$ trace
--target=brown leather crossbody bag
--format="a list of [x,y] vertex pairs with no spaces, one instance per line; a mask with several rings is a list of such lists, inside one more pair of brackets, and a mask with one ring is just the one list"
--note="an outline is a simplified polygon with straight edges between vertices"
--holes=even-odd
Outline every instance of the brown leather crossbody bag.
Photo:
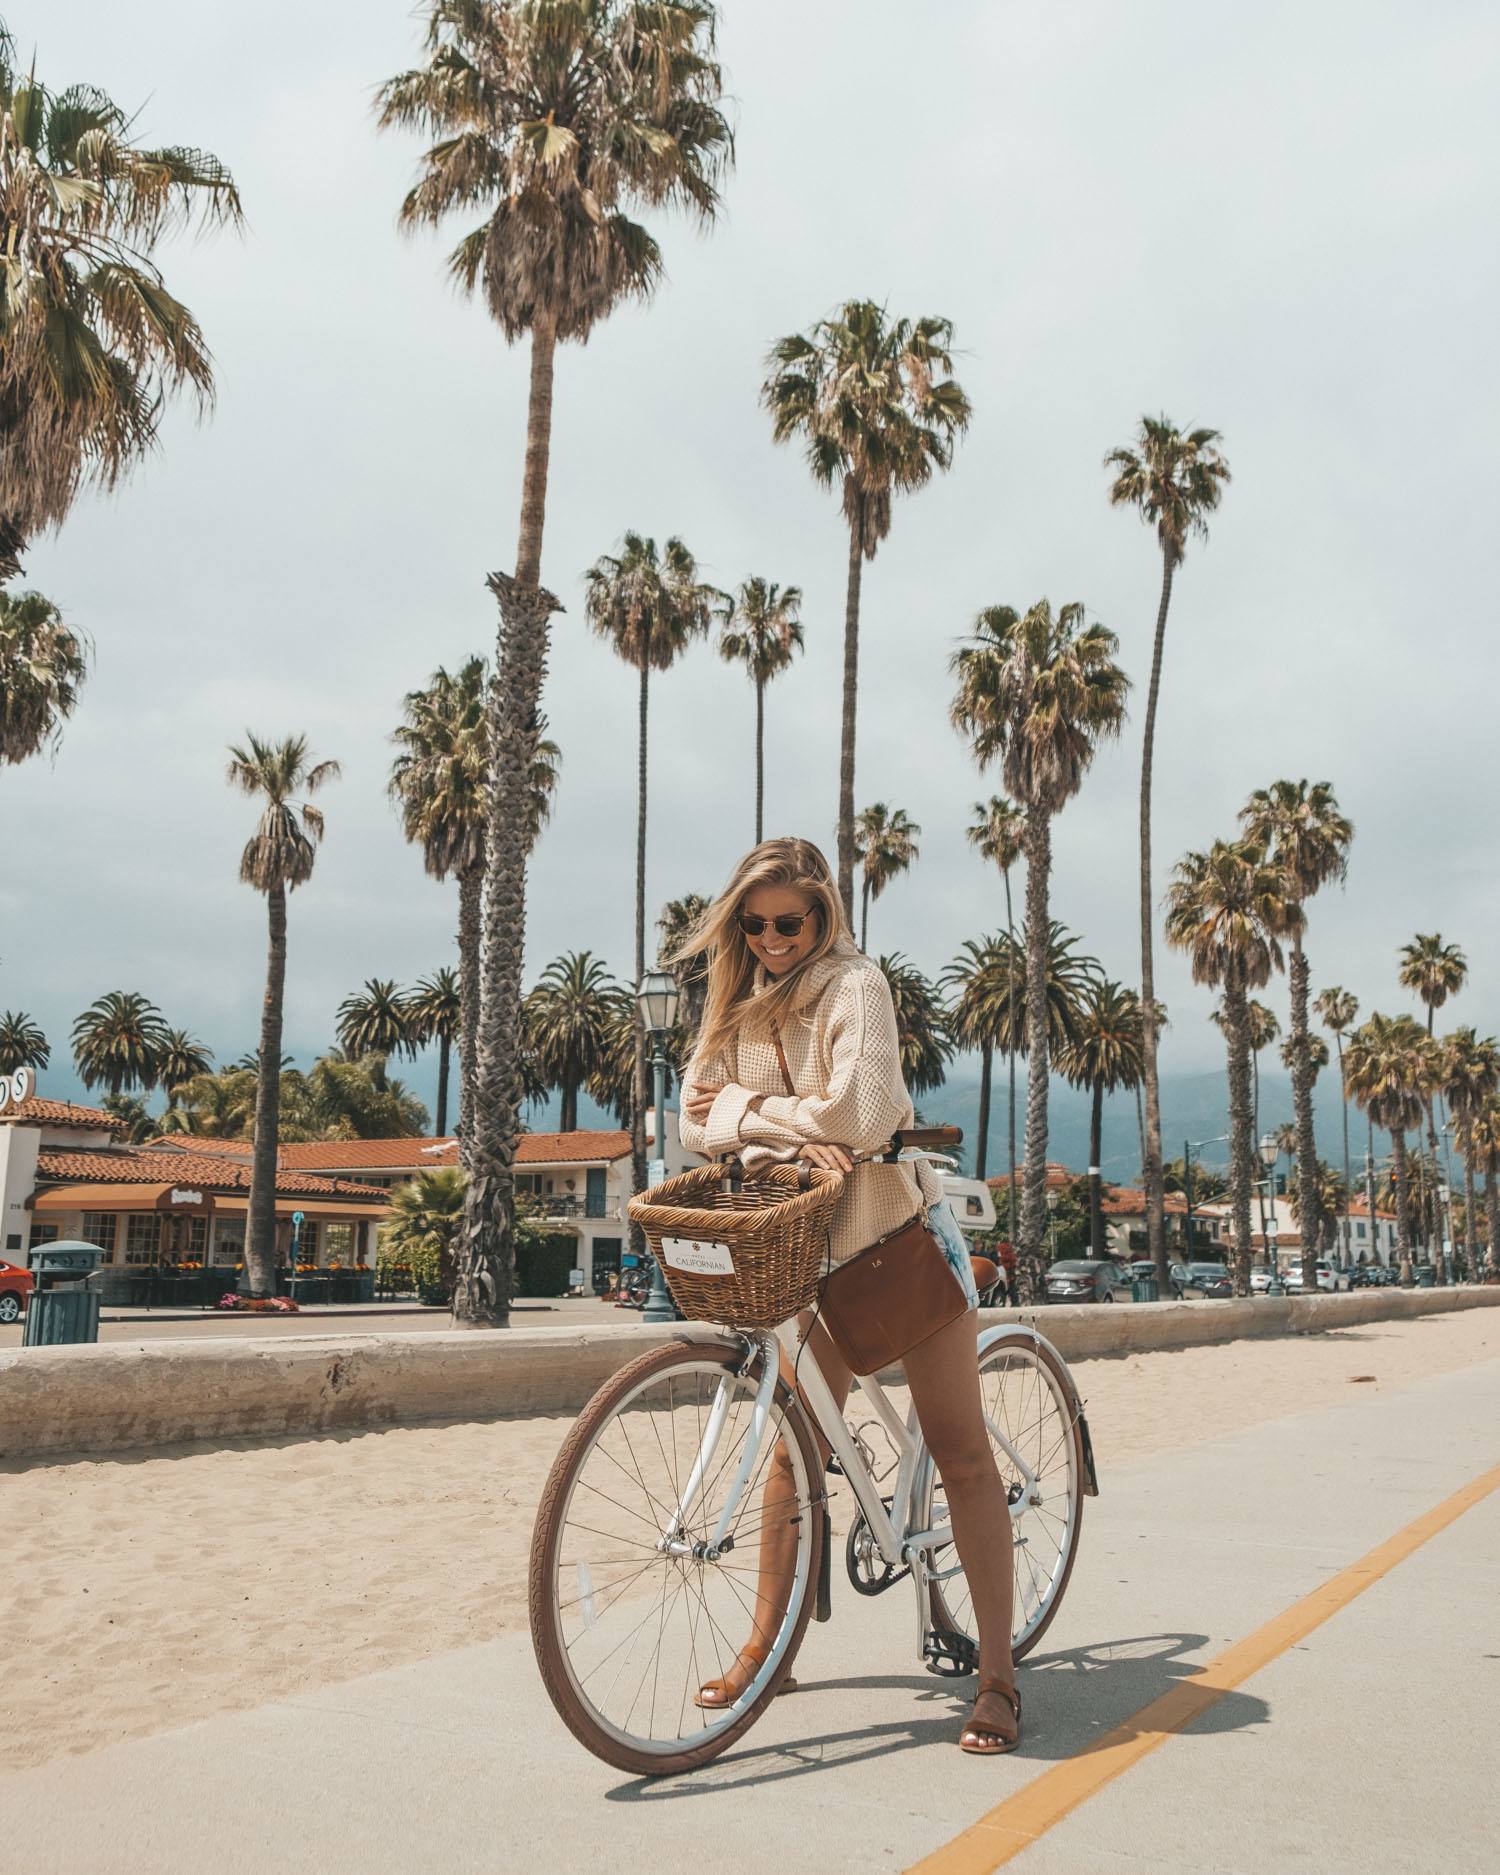
[[[830,1271],[822,1287],[818,1316],[852,1373],[863,1376],[898,1363],[907,1353],[968,1311],[968,1299],[921,1212]],[[778,1033],[772,1036],[788,1094],[797,1097]]]

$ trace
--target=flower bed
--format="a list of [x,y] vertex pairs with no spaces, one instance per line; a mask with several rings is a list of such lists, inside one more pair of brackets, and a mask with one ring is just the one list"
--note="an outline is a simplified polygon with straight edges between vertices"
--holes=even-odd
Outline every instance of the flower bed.
[[242,1296],[236,1292],[229,1292],[222,1295],[216,1306],[220,1309],[239,1312],[282,1313],[300,1312],[299,1305],[288,1296],[277,1296],[265,1298],[255,1298]]

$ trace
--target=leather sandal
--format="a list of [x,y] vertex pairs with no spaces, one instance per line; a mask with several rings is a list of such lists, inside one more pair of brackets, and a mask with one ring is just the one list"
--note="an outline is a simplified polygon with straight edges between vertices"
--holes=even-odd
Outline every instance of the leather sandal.
[[[703,1684],[693,1703],[702,1710],[721,1710],[730,1706],[739,1698],[763,1666],[768,1656],[765,1648],[752,1642],[741,1649],[736,1658],[736,1665],[727,1673]],[[797,1687],[796,1678],[788,1676],[779,1689],[780,1694],[790,1692]]]
[[1020,1741],[1021,1702],[1016,1687],[997,1676],[982,1677],[970,1718],[965,1724],[959,1741],[962,1750],[975,1755],[1000,1755],[1015,1750]]

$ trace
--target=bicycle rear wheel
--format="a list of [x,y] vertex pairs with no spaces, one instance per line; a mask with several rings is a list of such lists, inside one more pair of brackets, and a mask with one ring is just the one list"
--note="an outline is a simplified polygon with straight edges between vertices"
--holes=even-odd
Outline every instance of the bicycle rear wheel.
[[[823,1474],[806,1420],[782,1382],[776,1386],[768,1438],[754,1463],[718,1559],[705,1554],[753,1431],[759,1364],[740,1376],[741,1350],[680,1342],[642,1356],[615,1375],[589,1402],[560,1450],[542,1494],[532,1541],[529,1586],[532,1635],[546,1690],[567,1727],[594,1755],[630,1773],[659,1774],[695,1769],[723,1751],[755,1723],[789,1671],[811,1615],[823,1532]],[[693,1702],[700,1685],[729,1671],[755,1623],[760,1532],[773,1521],[795,1531],[795,1560],[784,1605],[762,1612],[774,1634],[767,1658],[736,1703],[704,1711]],[[717,1402],[723,1426],[700,1489],[678,1517]],[[790,1459],[790,1495],[777,1499],[768,1487],[778,1438]]]
[[[1073,1385],[1057,1358],[1021,1330],[1002,1333],[980,1355],[981,1399],[991,1431],[991,1446],[1011,1503],[1014,1544],[1012,1656],[1019,1661],[1035,1647],[1057,1613],[1076,1558],[1082,1520],[1084,1459]],[[934,1552],[933,1569],[958,1571],[931,1586],[934,1624],[979,1644],[972,1597],[955,1548],[949,1544]],[[929,1529],[948,1518],[940,1479],[929,1458],[917,1486],[915,1509],[917,1527]],[[1034,1476],[1030,1487],[1010,1454],[994,1435],[1000,1431]]]

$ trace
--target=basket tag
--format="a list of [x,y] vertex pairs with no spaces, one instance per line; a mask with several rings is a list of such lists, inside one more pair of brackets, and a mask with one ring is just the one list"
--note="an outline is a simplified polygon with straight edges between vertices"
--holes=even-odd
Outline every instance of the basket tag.
[[661,1241],[664,1259],[669,1266],[691,1273],[733,1275],[734,1268],[729,1245],[725,1242],[692,1240],[664,1236]]

